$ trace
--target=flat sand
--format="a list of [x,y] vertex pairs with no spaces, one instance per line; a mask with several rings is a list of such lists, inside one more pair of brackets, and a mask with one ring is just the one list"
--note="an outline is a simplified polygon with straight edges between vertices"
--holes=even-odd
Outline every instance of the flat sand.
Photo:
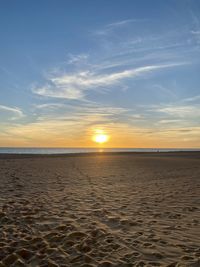
[[200,152],[178,153],[118,153],[114,154],[66,155],[43,156],[35,155],[0,155],[0,267],[5,266],[21,267],[25,266],[32,267],[75,266],[79,267],[106,266],[171,266],[189,266],[196,267],[200,266]]

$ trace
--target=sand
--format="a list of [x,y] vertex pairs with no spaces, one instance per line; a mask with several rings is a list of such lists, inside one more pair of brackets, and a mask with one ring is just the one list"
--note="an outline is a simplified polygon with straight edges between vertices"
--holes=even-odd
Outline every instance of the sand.
[[62,155],[50,156],[40,156],[0,155],[0,266],[28,267],[79,266],[83,267],[102,266],[166,266],[170,267],[179,266],[200,267],[200,153],[125,153],[66,156]]

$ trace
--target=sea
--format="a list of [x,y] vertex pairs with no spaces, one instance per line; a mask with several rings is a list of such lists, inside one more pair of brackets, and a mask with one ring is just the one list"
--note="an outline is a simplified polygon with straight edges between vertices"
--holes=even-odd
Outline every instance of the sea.
[[83,153],[112,152],[163,152],[171,152],[190,151],[200,151],[200,148],[149,148],[45,148],[24,148],[16,147],[18,148],[4,147],[0,147],[0,154],[49,154],[47,155],[54,154],[70,154]]

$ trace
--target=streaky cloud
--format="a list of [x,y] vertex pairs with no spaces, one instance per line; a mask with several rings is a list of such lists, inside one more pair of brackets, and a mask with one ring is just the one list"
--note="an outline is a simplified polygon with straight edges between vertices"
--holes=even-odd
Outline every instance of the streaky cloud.
[[11,120],[18,119],[24,117],[24,114],[21,109],[17,107],[13,107],[2,105],[0,105],[0,110],[7,112],[12,114],[10,117]]
[[103,86],[109,87],[127,79],[133,79],[142,75],[144,75],[153,71],[168,68],[170,68],[187,64],[186,62],[179,62],[177,63],[173,63],[157,65],[152,65],[144,66],[136,68],[123,70],[119,72],[113,72],[109,74],[103,74],[95,73],[89,70],[87,71],[77,72],[72,74],[68,74],[62,75],[55,77],[50,77],[48,82],[45,86],[33,89],[34,93],[42,96],[59,98],[74,99],[80,99],[85,98],[85,92],[88,91],[97,89],[101,91]]
[[132,18],[134,19],[129,19],[121,20],[110,23],[106,25],[100,30],[95,31],[94,33],[97,35],[106,35],[112,32],[113,31],[118,30],[120,28],[125,27],[131,24],[132,23],[136,22],[140,22],[147,21],[147,19],[137,18]]

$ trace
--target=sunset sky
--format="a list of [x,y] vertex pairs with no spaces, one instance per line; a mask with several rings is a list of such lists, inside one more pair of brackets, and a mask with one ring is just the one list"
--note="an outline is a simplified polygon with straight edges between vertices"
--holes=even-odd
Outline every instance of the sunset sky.
[[0,28],[1,32],[0,51],[0,146],[53,147],[94,147],[98,145],[92,140],[97,131],[101,131],[110,137],[102,146],[108,147],[200,147],[200,1],[196,0],[88,0],[14,0],[1,0],[0,5]]

